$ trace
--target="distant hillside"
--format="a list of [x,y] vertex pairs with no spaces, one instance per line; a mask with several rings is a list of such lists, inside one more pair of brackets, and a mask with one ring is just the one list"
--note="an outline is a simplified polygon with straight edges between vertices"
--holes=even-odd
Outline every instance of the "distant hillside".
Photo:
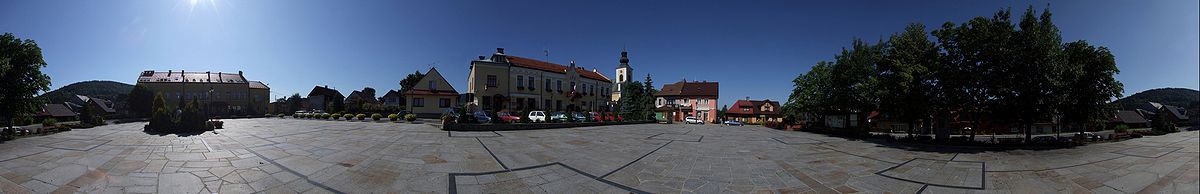
[[116,104],[124,104],[130,91],[132,90],[133,85],[112,81],[86,81],[82,82],[77,82],[49,92],[38,97],[47,99],[49,103],[61,103],[66,101],[76,95],[81,95],[109,100],[113,101]]
[[1115,104],[1122,110],[1131,110],[1148,101],[1162,103],[1168,105],[1183,107],[1189,111],[1192,115],[1196,115],[1196,113],[1200,113],[1200,91],[1183,88],[1161,88],[1143,91],[1115,101],[1112,103]]

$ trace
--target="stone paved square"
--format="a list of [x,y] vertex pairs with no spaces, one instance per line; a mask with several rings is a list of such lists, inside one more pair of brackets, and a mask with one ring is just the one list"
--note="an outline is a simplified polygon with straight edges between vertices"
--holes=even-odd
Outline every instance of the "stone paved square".
[[910,161],[878,173],[891,178],[900,179],[938,186],[963,188],[978,189],[983,189],[983,174],[984,163],[980,162],[972,162],[954,161],[923,159],[914,159]]
[[225,129],[193,136],[147,135],[140,130],[145,123],[126,123],[18,139],[0,144],[0,193],[355,193],[577,193],[913,193],[1105,193],[1198,193],[1198,133],[1193,131],[1064,149],[957,152],[916,149],[803,132],[781,131],[755,126],[734,127],[714,125],[648,124],[498,132],[446,132],[427,124],[262,118],[225,120]]

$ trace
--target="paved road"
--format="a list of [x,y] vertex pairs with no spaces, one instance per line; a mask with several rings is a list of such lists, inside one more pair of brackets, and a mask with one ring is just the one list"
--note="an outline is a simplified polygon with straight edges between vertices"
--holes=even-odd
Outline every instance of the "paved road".
[[389,192],[412,193],[736,193],[767,192],[790,193],[807,192],[832,193],[871,192],[918,193],[977,192],[1042,193],[1059,192],[1133,193],[1137,192],[1198,193],[1199,145],[1197,131],[1056,150],[1019,150],[996,152],[926,150],[843,139],[808,133],[779,131],[754,126],[726,127],[715,125],[668,125],[652,124],[502,132],[445,132],[424,124],[327,121],[266,118],[225,120],[227,129],[188,137],[147,135],[138,129],[143,123],[118,124],[0,143],[0,193],[51,192],[116,193],[382,193]]

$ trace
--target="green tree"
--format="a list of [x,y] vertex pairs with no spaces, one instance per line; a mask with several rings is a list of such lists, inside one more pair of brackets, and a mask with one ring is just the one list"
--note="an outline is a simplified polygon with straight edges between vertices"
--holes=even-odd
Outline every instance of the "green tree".
[[[980,129],[983,118],[994,115],[993,110],[987,107],[998,107],[998,101],[994,95],[1005,92],[997,83],[1009,81],[992,77],[994,73],[1008,62],[1007,58],[1012,55],[1010,42],[1010,38],[1014,31],[1012,25],[1009,20],[1010,14],[1009,10],[1005,9],[996,12],[991,18],[977,17],[959,26],[949,22],[943,24],[942,28],[931,33],[939,39],[938,46],[941,50],[940,65],[934,65],[932,69],[937,80],[936,91],[940,101],[935,104],[936,117],[942,120],[939,129],[945,130],[945,123],[949,118],[956,117],[971,123],[970,139],[973,139]],[[1003,118],[993,118],[993,120],[1003,120]]]
[[[815,116],[817,121],[824,121],[824,116],[832,112],[832,95],[828,92],[833,90],[831,80],[833,63],[826,61],[821,61],[812,66],[808,72],[798,76],[793,80],[794,88],[783,108],[784,114],[790,117],[799,119],[809,115]],[[824,122],[817,122],[818,126]]]
[[1158,109],[1151,123],[1151,127],[1153,131],[1161,133],[1167,133],[1178,132],[1178,129],[1174,123],[1178,119],[1173,115],[1169,115],[1166,107]]
[[78,114],[78,118],[80,123],[82,124],[87,123],[92,123],[95,119],[96,114],[91,101],[89,100],[88,102],[84,102],[84,103]]
[[[835,61],[831,75],[831,90],[832,96],[831,101],[834,109],[841,113],[849,115],[856,115],[858,119],[858,127],[866,128],[866,117],[868,113],[878,108],[879,101],[878,94],[878,78],[874,75],[878,64],[882,59],[882,55],[885,44],[881,43],[872,45],[864,42],[860,39],[854,39],[850,49],[843,48],[842,52],[834,57]],[[850,119],[845,119],[845,125],[848,129],[851,125]]]
[[141,117],[143,118],[151,116],[154,112],[152,103],[155,96],[154,92],[144,85],[138,84],[133,87],[129,94],[128,104],[132,113],[134,113],[135,117]]
[[1084,126],[1110,118],[1115,107],[1108,105],[1109,100],[1121,96],[1123,91],[1123,85],[1112,76],[1120,72],[1116,65],[1115,58],[1106,47],[1095,47],[1090,45],[1085,41],[1081,40],[1065,44],[1063,48],[1064,65],[1061,79],[1064,79],[1064,83],[1060,89],[1064,93],[1059,111],[1062,115],[1062,124],[1069,126],[1074,126],[1077,130]]
[[653,96],[659,91],[654,88],[652,79],[650,75],[651,74],[647,74],[645,80],[643,84],[643,94],[639,104],[642,105],[641,109],[643,113],[644,111],[642,118],[646,118],[653,119],[654,117],[654,109],[653,109],[656,97]]
[[622,95],[619,100],[620,112],[623,118],[634,120],[640,120],[645,118],[644,111],[645,105],[642,104],[645,93],[642,83],[638,81],[632,81],[623,85],[622,91]]
[[165,132],[173,127],[174,127],[174,113],[166,108],[165,99],[161,92],[155,95],[152,108],[154,111],[148,124],[145,130],[151,132]]
[[1050,20],[1051,13],[1046,9],[1039,18],[1031,6],[1024,13],[1019,22],[1020,30],[1011,34],[1008,47],[1011,54],[999,56],[992,60],[1000,61],[996,72],[991,74],[990,79],[1006,80],[1002,82],[995,82],[995,96],[998,100],[999,105],[995,107],[999,117],[1016,125],[1024,132],[1026,142],[1032,141],[1032,124],[1039,122],[1049,122],[1051,117],[1056,115],[1056,110],[1062,100],[1062,82],[1059,78],[1062,72],[1061,37],[1057,28]]
[[[935,81],[928,67],[936,62],[938,54],[934,43],[927,38],[924,25],[916,23],[907,26],[904,32],[891,36],[878,70],[880,98],[880,110],[908,123],[908,133],[910,137],[914,134],[915,123],[919,120],[928,118],[931,112],[933,85]],[[948,138],[949,133],[939,133],[939,138]]]
[[41,50],[35,41],[28,39],[23,40],[10,33],[0,34],[0,89],[0,110],[0,119],[6,120],[8,126],[12,126],[13,118],[27,116],[38,111],[43,102],[35,97],[40,92],[49,92],[50,78],[40,70],[48,65],[43,58]]
[[409,74],[403,79],[399,82],[401,88],[400,92],[402,93],[406,92],[416,86],[416,85],[420,83],[417,83],[426,75],[417,70],[415,73]]
[[287,100],[288,110],[287,114],[290,114],[301,109],[302,107],[301,100],[302,100],[301,96],[297,93],[292,94]]
[[717,117],[723,120],[724,120],[725,116],[725,112],[726,113],[728,109],[728,105],[723,105],[717,112]]

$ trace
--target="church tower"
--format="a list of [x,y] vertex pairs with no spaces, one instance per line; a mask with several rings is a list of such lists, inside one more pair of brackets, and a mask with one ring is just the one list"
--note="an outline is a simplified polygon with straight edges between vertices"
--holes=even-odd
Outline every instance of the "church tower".
[[613,85],[612,94],[612,101],[618,101],[621,97],[621,89],[624,84],[630,81],[631,75],[633,74],[631,66],[628,64],[629,60],[627,54],[629,53],[624,49],[622,49],[621,56],[619,61],[620,63],[616,70],[616,74]]

